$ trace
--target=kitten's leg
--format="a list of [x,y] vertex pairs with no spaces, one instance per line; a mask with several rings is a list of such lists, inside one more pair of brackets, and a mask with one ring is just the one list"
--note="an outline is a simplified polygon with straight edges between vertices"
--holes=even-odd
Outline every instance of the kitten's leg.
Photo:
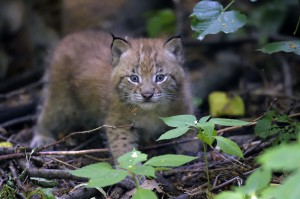
[[37,124],[35,128],[34,129],[34,135],[32,140],[30,144],[30,147],[34,148],[35,147],[40,147],[54,142],[56,137],[54,133],[55,132],[52,132],[54,125],[55,127],[55,122],[56,122],[51,114],[47,113],[49,112],[48,108],[44,107],[38,118]]
[[[65,97],[61,97],[57,95],[56,99],[51,97],[46,100],[41,112],[38,118],[37,124],[34,130],[34,136],[30,144],[31,148],[39,147],[53,143],[57,138],[59,133],[65,133],[69,132],[76,123],[77,123],[75,115],[79,115],[76,112],[77,108],[69,98]],[[64,91],[59,91],[62,92]]]
[[131,151],[132,149],[137,147],[138,136],[135,129],[126,127],[119,127],[115,128],[110,128],[106,129],[106,131],[108,142],[114,161],[115,165],[117,162],[117,158],[126,153]]

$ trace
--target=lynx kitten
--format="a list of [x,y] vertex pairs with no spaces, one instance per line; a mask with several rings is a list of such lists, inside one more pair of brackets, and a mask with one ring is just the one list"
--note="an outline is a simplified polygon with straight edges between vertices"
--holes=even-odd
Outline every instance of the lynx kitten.
[[[119,126],[133,124],[133,128],[106,128],[106,134],[112,155],[116,158],[140,144],[147,143],[150,139],[155,140],[167,129],[159,117],[171,116],[181,114],[192,114],[192,108],[191,96],[188,79],[183,68],[182,44],[180,38],[174,37],[166,41],[159,39],[131,39],[113,38],[110,34],[93,30],[72,34],[63,39],[55,49],[51,59],[46,98],[40,115],[31,146],[40,146],[50,142],[57,138],[58,133],[65,132],[72,132],[79,129],[90,129],[104,124]],[[187,143],[180,146],[180,150],[188,152],[194,152],[198,150],[198,143]]]

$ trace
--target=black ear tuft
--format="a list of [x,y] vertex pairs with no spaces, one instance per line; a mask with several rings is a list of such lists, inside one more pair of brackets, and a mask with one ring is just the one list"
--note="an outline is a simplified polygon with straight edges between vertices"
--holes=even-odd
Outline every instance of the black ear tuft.
[[112,60],[112,65],[114,66],[118,65],[121,55],[129,49],[131,48],[131,47],[130,43],[126,40],[122,38],[118,37],[116,37],[111,33],[112,38],[113,38],[111,46]]
[[164,44],[164,48],[172,53],[177,57],[181,59],[183,51],[182,43],[181,38],[178,34],[177,36],[174,36],[168,39]]

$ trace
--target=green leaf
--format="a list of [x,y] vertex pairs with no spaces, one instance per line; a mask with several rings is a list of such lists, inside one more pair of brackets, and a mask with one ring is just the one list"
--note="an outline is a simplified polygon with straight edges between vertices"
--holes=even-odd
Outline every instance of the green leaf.
[[278,187],[277,185],[273,186],[272,187],[272,183],[270,186],[264,189],[260,192],[260,196],[259,199],[276,199],[276,190]]
[[46,195],[47,199],[53,199],[57,198],[53,195],[52,190],[51,188],[45,188],[41,189],[44,194]]
[[155,178],[156,177],[155,173],[155,169],[151,166],[146,166],[142,165],[144,166],[139,166],[134,169],[130,170],[134,173],[138,175],[147,176]]
[[178,116],[165,117],[161,117],[165,124],[171,127],[182,127],[193,126],[195,125],[196,117],[192,115],[176,115]]
[[267,138],[269,136],[274,134],[278,132],[278,126],[276,124],[272,124],[272,119],[264,118],[263,118],[259,120],[255,126],[254,130],[256,135],[257,135],[263,138]]
[[241,187],[241,190],[243,190],[243,192],[247,194],[251,194],[259,191],[267,187],[269,184],[272,178],[272,175],[271,170],[267,169],[259,168],[253,172],[247,179],[244,187]]
[[215,139],[214,137],[217,135],[217,132],[214,130],[215,124],[210,121],[208,122],[200,124],[202,123],[200,123],[196,124],[197,129],[198,128],[200,128],[204,131],[198,134],[198,138],[207,143],[210,145],[212,145],[212,144]]
[[209,116],[205,116],[200,119],[198,123],[201,124],[207,122],[210,117],[210,114]]
[[294,173],[287,178],[275,191],[276,194],[275,199],[284,199],[282,198],[291,199],[299,199],[300,193],[300,185],[299,181],[300,177],[300,173],[298,169],[298,172]]
[[88,187],[103,187],[115,184],[125,179],[127,175],[127,171],[121,170],[117,170],[113,169],[111,165],[107,163],[101,162],[103,163],[98,163],[86,166],[76,170],[70,171],[69,171],[72,175],[89,178]]
[[192,23],[192,28],[198,35],[198,39],[201,40],[208,34],[215,34],[219,32],[229,33],[234,32],[245,24],[247,20],[246,16],[236,11],[229,11],[223,12],[223,6],[219,3],[215,1],[201,1],[197,3],[193,10],[192,17],[193,18]]
[[243,158],[243,154],[241,150],[237,144],[229,139],[225,138],[221,136],[216,136],[217,144],[223,152],[227,154],[236,156],[242,158]]
[[218,125],[227,126],[242,126],[247,125],[250,123],[245,121],[233,119],[216,118],[213,118],[209,121],[211,122]]
[[244,199],[246,198],[245,195],[239,192],[228,191],[224,191],[222,192],[215,197],[213,198],[216,199]]
[[171,139],[179,137],[186,133],[189,129],[188,127],[179,127],[168,131],[160,136],[157,140],[158,141],[160,140]]
[[261,51],[265,53],[271,54],[277,52],[283,51],[284,52],[292,52],[298,55],[300,55],[300,40],[293,40],[295,41],[290,41],[278,42],[270,43],[265,46],[261,49],[258,49]]
[[212,135],[209,135],[203,132],[203,131],[201,132],[197,135],[198,139],[210,145],[211,147],[213,142],[214,142],[215,138],[217,135],[217,131],[215,130],[213,130]]
[[294,145],[281,145],[274,148],[269,149],[258,158],[258,162],[262,164],[264,166],[263,167],[277,171],[291,171],[295,169],[299,169],[300,167],[300,152],[299,154],[300,149],[300,145],[296,144],[292,144]]
[[196,157],[187,156],[183,155],[175,155],[171,154],[169,155],[163,155],[154,157],[148,160],[144,165],[147,165],[157,167],[175,167],[180,166],[189,162],[196,159]]
[[125,154],[121,156],[117,159],[119,163],[119,166],[125,169],[129,169],[136,166],[137,164],[147,160],[147,155],[142,153],[141,152],[134,149],[132,151]]
[[134,194],[132,198],[133,199],[157,199],[157,197],[153,191],[145,189],[139,188],[138,188],[136,192]]

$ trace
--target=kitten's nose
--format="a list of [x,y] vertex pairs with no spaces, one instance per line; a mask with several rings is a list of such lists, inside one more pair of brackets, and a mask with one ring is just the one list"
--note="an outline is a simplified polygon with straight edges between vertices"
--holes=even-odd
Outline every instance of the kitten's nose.
[[155,94],[154,93],[153,91],[143,91],[145,92],[141,92],[141,96],[142,95],[144,99],[149,100],[151,98],[153,98],[151,97]]

